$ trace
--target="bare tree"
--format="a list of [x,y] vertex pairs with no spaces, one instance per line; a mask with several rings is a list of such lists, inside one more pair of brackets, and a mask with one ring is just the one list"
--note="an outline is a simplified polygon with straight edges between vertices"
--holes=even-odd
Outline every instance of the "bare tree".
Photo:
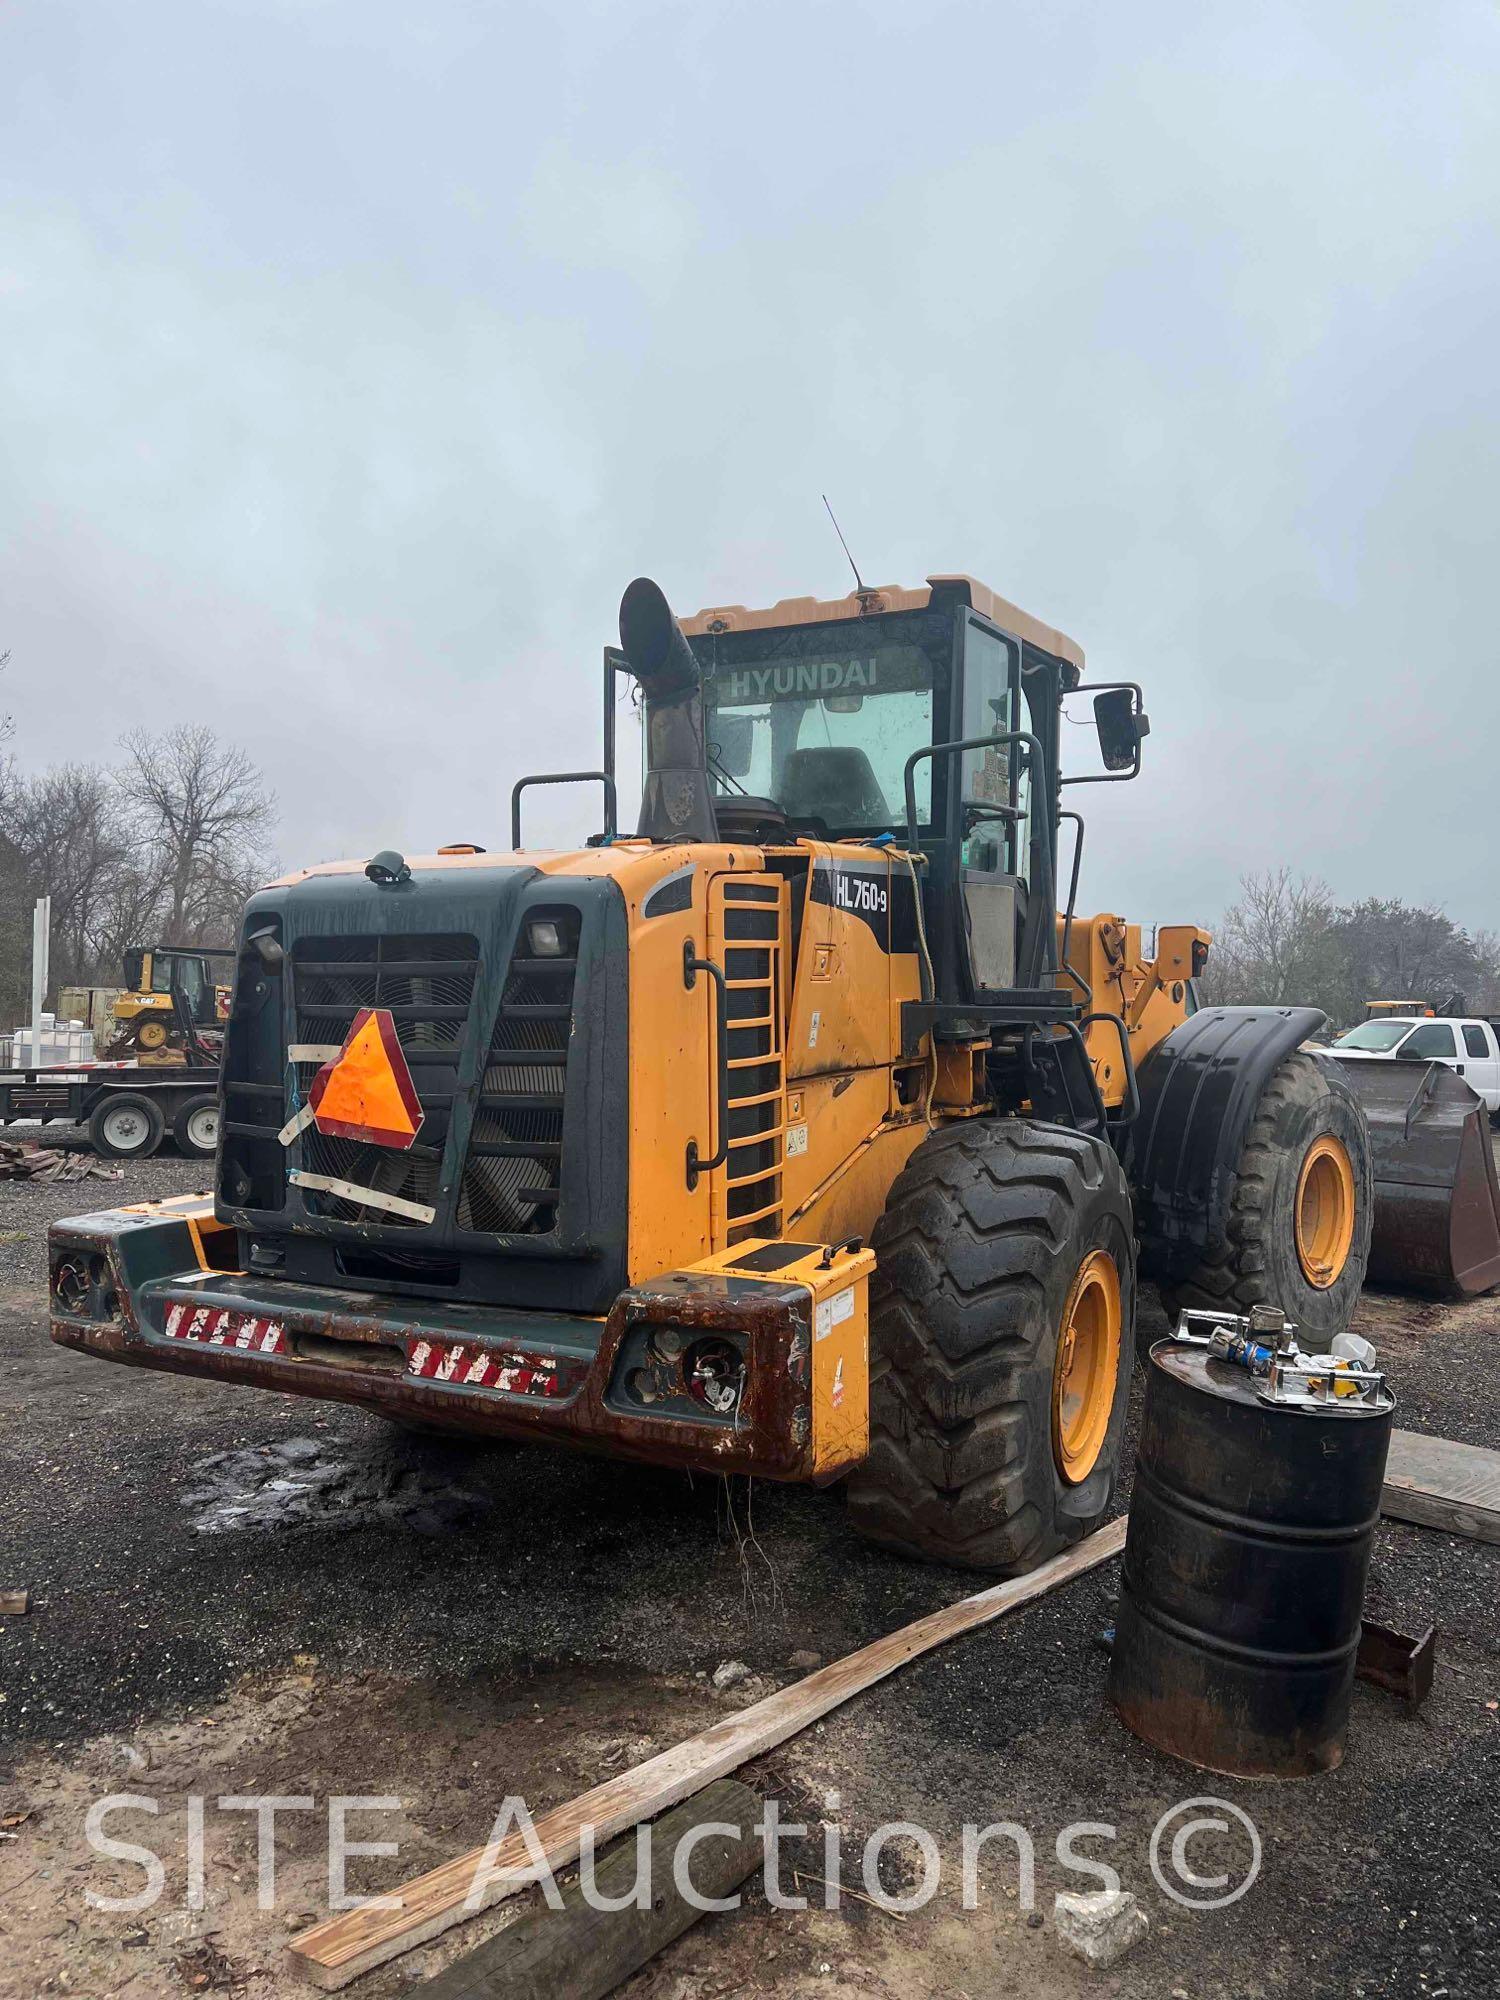
[[1323,882],[1282,869],[1242,876],[1239,895],[1218,924],[1201,985],[1208,1004],[1326,1004],[1322,998],[1337,982],[1338,964],[1329,946],[1329,930],[1336,914],[1331,894]]
[[97,766],[63,765],[31,779],[12,775],[0,798],[0,829],[20,861],[21,873],[30,895],[49,894],[52,900],[52,962],[56,984],[68,984],[89,976],[99,955],[99,928],[113,897],[117,877],[131,854],[131,835],[112,776]]
[[1368,898],[1338,912],[1334,940],[1346,964],[1347,986],[1346,1012],[1355,1017],[1367,998],[1425,1001],[1441,1007],[1457,996],[1464,1006],[1478,1005],[1478,992],[1493,969],[1472,938],[1436,907],[1409,905],[1395,899]]
[[1282,869],[1242,878],[1239,896],[1218,925],[1200,990],[1209,1004],[1309,1004],[1321,1007],[1337,1025],[1358,1021],[1369,998],[1383,998],[1457,1005],[1461,1009],[1500,1007],[1500,938],[1483,931],[1470,936],[1438,909],[1374,897],[1336,908],[1325,885]]
[[1471,940],[1476,966],[1474,990],[1470,997],[1470,1005],[1477,1011],[1487,1014],[1500,1014],[1500,935],[1486,929],[1473,933]]
[[130,762],[122,773],[71,764],[27,777],[10,760],[0,761],[0,1009],[9,1020],[24,1006],[29,983],[30,911],[35,896],[50,894],[53,908],[52,985],[119,983],[123,954],[131,947],[158,942],[226,944],[233,941],[242,906],[268,866],[266,838],[275,803],[245,753],[219,744],[207,729],[179,729],[158,742],[141,735],[130,742]]
[[208,727],[181,725],[160,739],[139,731],[126,738],[129,760],[120,774],[121,793],[133,811],[143,853],[150,856],[163,884],[160,924],[163,943],[197,942],[197,927],[222,916],[230,884],[237,889],[262,861],[275,814],[275,798],[245,751],[220,742]]

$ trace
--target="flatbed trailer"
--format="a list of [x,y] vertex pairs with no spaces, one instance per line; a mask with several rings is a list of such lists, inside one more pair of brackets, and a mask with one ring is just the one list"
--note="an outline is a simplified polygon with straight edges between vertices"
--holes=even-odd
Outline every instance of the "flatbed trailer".
[[0,1125],[33,1122],[86,1127],[93,1151],[110,1158],[143,1158],[153,1154],[169,1134],[181,1152],[192,1157],[212,1157],[217,1144],[219,1120],[219,1072],[216,1065],[156,1069],[129,1065],[103,1065],[0,1071]]

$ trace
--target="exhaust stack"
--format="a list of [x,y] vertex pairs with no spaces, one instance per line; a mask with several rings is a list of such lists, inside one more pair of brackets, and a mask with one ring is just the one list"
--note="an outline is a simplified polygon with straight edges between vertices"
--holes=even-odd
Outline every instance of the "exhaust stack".
[[658,584],[644,576],[631,582],[621,600],[619,617],[620,645],[645,697],[646,770],[637,836],[662,841],[689,840],[712,842],[719,837],[706,755],[704,712],[699,665]]

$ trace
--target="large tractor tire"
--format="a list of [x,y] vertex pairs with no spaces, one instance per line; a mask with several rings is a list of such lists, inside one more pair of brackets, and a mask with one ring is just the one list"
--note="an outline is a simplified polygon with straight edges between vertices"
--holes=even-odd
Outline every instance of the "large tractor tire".
[[1323,1352],[1334,1335],[1346,1329],[1358,1301],[1368,1262],[1373,1211],[1373,1185],[1368,1132],[1357,1101],[1338,1066],[1297,1050],[1282,1060],[1263,1092],[1236,1163],[1226,1232],[1187,1279],[1161,1288],[1162,1301],[1170,1319],[1185,1305],[1246,1314],[1255,1304],[1273,1304],[1298,1326],[1303,1349]]
[[1102,1522],[1114,1491],[1128,1392],[1136,1290],[1131,1202],[1123,1172],[1110,1147],[1067,1128],[1007,1118],[955,1122],[923,1141],[892,1188],[871,1240],[878,1262],[871,1289],[871,1449],[847,1486],[851,1516],[862,1534],[907,1553],[970,1568],[1014,1574],[1029,1570]]

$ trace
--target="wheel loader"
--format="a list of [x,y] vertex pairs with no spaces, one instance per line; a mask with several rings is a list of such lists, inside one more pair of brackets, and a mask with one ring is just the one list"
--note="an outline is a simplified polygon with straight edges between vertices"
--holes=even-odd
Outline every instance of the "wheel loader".
[[[52,1337],[88,1355],[361,1405],[401,1425],[495,1439],[553,1441],[680,1468],[845,1486],[853,1523],[882,1544],[961,1566],[1018,1573],[1085,1534],[1109,1512],[1119,1461],[1141,1281],[1186,1304],[1280,1306],[1320,1348],[1347,1323],[1369,1258],[1372,1200],[1366,1126],[1339,1068],[1303,1047],[1324,1017],[1306,1006],[1196,1007],[1208,935],[1192,924],[1162,926],[1148,955],[1138,924],[1075,912],[1086,784],[1133,779],[1148,726],[1138,685],[1088,680],[1075,642],[965,576],[933,576],[925,586],[705,610],[679,624],[654,582],[631,583],[605,663],[603,768],[523,778],[513,793],[511,852],[455,844],[410,860],[394,850],[292,874],[251,899],[244,920],[222,1071],[223,1122],[213,1197],[133,1207],[56,1224],[51,1235]],[[571,852],[528,848],[520,825],[527,788],[568,780],[602,787],[600,828]],[[635,833],[616,830],[614,718],[622,681],[642,702],[645,780]],[[1063,704],[1091,700],[1100,750],[1088,772],[1062,768]]]

